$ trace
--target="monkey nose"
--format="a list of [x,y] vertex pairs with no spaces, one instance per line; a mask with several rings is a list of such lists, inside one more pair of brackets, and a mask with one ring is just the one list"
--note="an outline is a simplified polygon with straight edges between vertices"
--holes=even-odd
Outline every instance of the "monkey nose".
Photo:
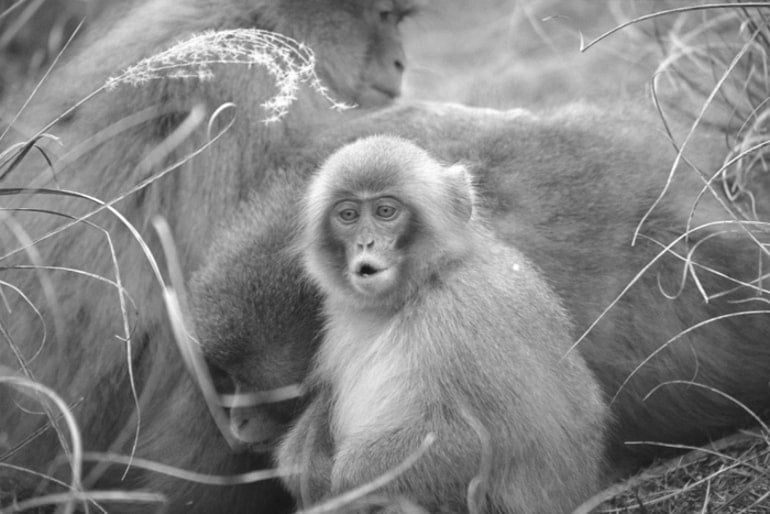
[[359,251],[366,250],[370,250],[372,249],[374,244],[374,240],[366,240],[364,241],[358,242],[357,245]]

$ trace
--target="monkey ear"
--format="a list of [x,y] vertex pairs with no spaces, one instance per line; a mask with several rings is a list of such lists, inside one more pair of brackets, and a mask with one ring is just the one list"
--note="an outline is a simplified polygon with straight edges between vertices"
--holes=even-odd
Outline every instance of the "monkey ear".
[[473,213],[473,208],[476,198],[471,175],[463,165],[459,164],[454,165],[446,168],[448,189],[448,196],[454,211],[460,220],[465,222],[469,220]]

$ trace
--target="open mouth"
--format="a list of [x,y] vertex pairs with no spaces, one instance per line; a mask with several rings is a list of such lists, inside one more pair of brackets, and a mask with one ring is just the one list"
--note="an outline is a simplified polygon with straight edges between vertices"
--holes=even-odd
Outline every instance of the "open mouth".
[[352,286],[361,293],[368,295],[378,295],[384,293],[392,287],[396,277],[395,272],[395,268],[369,259],[365,259],[353,266],[352,272],[350,278]]
[[364,278],[370,277],[380,272],[381,270],[368,263],[364,263],[359,265],[356,273],[360,276]]
[[391,99],[394,99],[400,96],[400,89],[393,89],[381,87],[373,84],[372,89]]
[[374,85],[369,87],[363,92],[356,97],[356,103],[363,107],[377,107],[389,104],[397,97],[400,96],[400,90],[381,87]]

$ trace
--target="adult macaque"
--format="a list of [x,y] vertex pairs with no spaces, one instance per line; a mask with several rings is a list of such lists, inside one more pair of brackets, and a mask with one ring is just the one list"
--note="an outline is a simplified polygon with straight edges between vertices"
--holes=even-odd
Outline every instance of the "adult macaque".
[[[729,431],[751,420],[744,410],[728,398],[703,387],[675,381],[690,381],[722,391],[760,413],[770,406],[766,370],[770,365],[770,348],[766,343],[770,320],[762,305],[763,292],[754,287],[765,259],[747,231],[766,241],[755,225],[717,224],[732,217],[722,205],[719,191],[695,201],[704,184],[693,169],[716,170],[724,157],[717,139],[691,140],[666,192],[641,226],[641,237],[631,246],[634,230],[663,190],[676,152],[652,116],[627,107],[602,109],[583,105],[570,106],[541,115],[442,105],[419,104],[393,107],[351,122],[341,129],[327,132],[316,144],[319,161],[345,143],[368,134],[391,134],[409,138],[443,163],[462,162],[472,174],[480,199],[478,204],[496,237],[523,254],[557,295],[572,321],[574,342],[598,319],[577,348],[596,376],[611,407],[609,460],[618,472],[644,461],[656,446],[626,446],[624,441],[701,442]],[[249,370],[241,369],[240,380],[259,382],[264,389],[287,385],[303,366],[293,361],[290,374],[272,384],[263,379],[278,375],[273,354],[288,360],[283,338],[263,339],[261,333],[275,333],[263,324],[258,332],[244,334],[220,333],[202,344],[215,363],[227,350],[230,362],[249,360]],[[236,246],[237,236],[212,244],[211,254],[227,253],[217,264],[223,271],[249,261],[255,249],[268,248],[276,241],[273,225],[291,218],[298,206],[289,206],[262,219],[257,216],[242,224],[268,228]],[[221,314],[220,322],[239,323],[254,315],[254,305],[243,287],[227,300],[227,310],[218,307],[215,295],[198,301],[199,318],[213,309]],[[253,267],[254,276],[239,275],[240,282],[268,283],[287,261],[276,260]],[[296,313],[316,312],[317,298],[309,303],[284,305],[282,324],[291,326]],[[623,291],[663,248],[685,232],[689,219],[696,230],[658,259],[631,287]],[[194,281],[194,290],[211,286],[217,275],[211,274]],[[287,413],[273,420],[269,439],[274,440]],[[280,312],[280,294],[265,304],[271,312]],[[296,356],[304,361],[316,342],[312,341]],[[288,291],[306,287],[299,275]],[[679,256],[689,254],[692,264],[686,268]],[[699,288],[713,297],[704,303]],[[602,314],[619,295],[619,301]]]
[[[92,201],[63,194],[10,197],[0,240],[3,267],[0,292],[3,308],[0,363],[54,389],[70,404],[82,430],[86,449],[132,453],[185,469],[214,474],[230,474],[257,466],[246,456],[234,456],[215,427],[174,346],[159,287],[139,245],[117,218],[104,210],[58,234],[55,230],[99,206]],[[296,148],[303,145],[316,124],[335,122],[342,116],[309,87],[301,89],[286,118],[269,126],[262,123],[269,115],[261,105],[277,92],[272,76],[260,65],[208,64],[215,80],[169,78],[152,80],[137,87],[121,84],[90,99],[47,131],[59,137],[64,149],[44,137],[37,142],[45,152],[30,151],[17,162],[7,153],[0,169],[4,188],[33,185],[69,190],[109,202],[209,142],[205,120],[223,104],[235,105],[212,123],[212,133],[225,126],[231,114],[233,123],[218,140],[171,175],[159,179],[114,205],[146,240],[156,256],[160,254],[149,220],[160,214],[171,223],[185,273],[196,267],[214,227],[247,193],[276,177],[283,177]],[[49,76],[2,142],[8,146],[29,136],[131,64],[154,55],[185,38],[208,29],[256,28],[279,32],[308,44],[317,58],[316,71],[335,99],[365,107],[381,107],[398,95],[405,61],[397,23],[416,7],[413,0],[261,0],[247,1],[150,0],[121,4],[112,19],[89,26],[89,32],[76,42],[75,54]],[[38,402],[0,384],[0,462],[49,473],[69,482],[67,459]],[[210,487],[169,479],[157,473],[131,472],[125,480],[119,465],[102,474],[84,473],[84,488],[163,491],[169,498],[171,512],[252,511],[257,504],[272,512],[277,509],[260,486]],[[32,474],[0,466],[0,488],[21,499],[63,489]],[[1,121],[11,123],[26,95],[5,104]],[[44,238],[28,253],[20,249],[27,239]],[[114,283],[118,274],[126,295],[124,308]],[[139,400],[132,395],[129,364]],[[33,262],[37,269],[13,269]],[[138,401],[142,425],[134,418]],[[145,512],[147,505],[131,506]]]
[[476,210],[470,178],[463,166],[443,167],[417,146],[397,138],[370,137],[344,147],[330,157],[311,182],[302,210],[302,233],[298,242],[308,275],[324,294],[325,333],[308,383],[317,395],[278,448],[277,463],[304,470],[286,481],[299,498],[303,482],[309,483],[306,501],[315,501],[372,481],[407,459],[430,433],[437,439],[420,461],[377,492],[392,499],[404,498],[431,512],[501,512],[569,512],[600,484],[606,409],[598,385],[578,352],[569,352],[572,325],[557,297],[521,253],[501,243],[490,233]]

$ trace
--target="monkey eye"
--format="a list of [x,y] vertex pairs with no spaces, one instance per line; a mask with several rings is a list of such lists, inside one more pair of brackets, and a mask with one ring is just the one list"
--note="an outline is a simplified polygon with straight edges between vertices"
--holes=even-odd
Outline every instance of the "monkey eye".
[[392,205],[384,204],[377,207],[375,212],[376,216],[382,219],[387,220],[394,218],[398,212],[398,208]]
[[412,15],[412,11],[383,11],[379,14],[381,22],[395,25],[399,25],[404,19]]
[[396,25],[398,25],[410,12],[397,5],[394,1],[382,0],[379,5],[377,12],[381,23]]
[[345,208],[338,211],[338,215],[341,220],[346,223],[351,223],[358,219],[359,215],[358,210],[351,208]]

